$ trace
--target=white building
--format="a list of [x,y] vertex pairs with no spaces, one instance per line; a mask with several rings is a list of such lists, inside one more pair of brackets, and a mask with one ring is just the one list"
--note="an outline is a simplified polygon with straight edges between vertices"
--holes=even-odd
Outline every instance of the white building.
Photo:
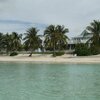
[[[88,33],[85,29],[81,34],[77,36],[72,38],[69,40],[68,41],[68,48],[70,49],[74,49],[76,44],[82,43],[86,43],[92,36],[92,34]],[[89,47],[91,43],[90,41],[89,45]]]

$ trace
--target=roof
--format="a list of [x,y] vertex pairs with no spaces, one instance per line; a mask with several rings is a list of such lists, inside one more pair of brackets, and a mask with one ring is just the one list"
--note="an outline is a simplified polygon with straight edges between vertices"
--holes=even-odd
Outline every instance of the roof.
[[81,33],[81,34],[75,37],[73,37],[73,39],[78,38],[91,38],[92,36],[92,34],[90,33],[85,30]]

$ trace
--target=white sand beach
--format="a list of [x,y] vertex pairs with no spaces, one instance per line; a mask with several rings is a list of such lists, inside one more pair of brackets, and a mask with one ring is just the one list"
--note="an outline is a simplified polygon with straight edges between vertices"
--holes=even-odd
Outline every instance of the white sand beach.
[[64,56],[52,57],[52,55],[46,54],[33,54],[33,56],[31,57],[28,56],[28,54],[19,54],[19,55],[14,57],[6,56],[0,56],[0,62],[27,62],[42,63],[71,63],[69,64],[77,63],[75,64],[80,63],[84,63],[82,64],[87,63],[100,63],[100,55],[90,56],[78,57],[77,55],[76,57],[72,55],[68,54],[62,55]]

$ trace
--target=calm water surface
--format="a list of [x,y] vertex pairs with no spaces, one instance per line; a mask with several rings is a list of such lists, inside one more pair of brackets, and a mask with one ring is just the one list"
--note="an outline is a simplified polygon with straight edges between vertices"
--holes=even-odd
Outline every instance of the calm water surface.
[[62,64],[39,64],[17,63],[0,63],[0,100],[100,100],[100,64],[95,64],[91,65],[91,64],[84,65],[78,64],[80,65]]

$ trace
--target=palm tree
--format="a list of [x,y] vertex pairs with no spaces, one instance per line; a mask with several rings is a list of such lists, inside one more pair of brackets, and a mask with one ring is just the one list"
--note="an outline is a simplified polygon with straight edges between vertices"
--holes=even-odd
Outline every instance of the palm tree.
[[62,47],[66,45],[67,45],[67,39],[69,39],[66,35],[66,34],[69,30],[63,26],[59,25],[57,25],[56,28],[58,35],[58,40],[57,44],[59,44],[57,46],[59,50],[65,49]]
[[16,51],[20,49],[19,48],[21,47],[21,44],[22,34],[19,34],[15,32],[12,32],[11,37],[12,50],[12,51]]
[[0,52],[3,48],[3,33],[0,33]]
[[7,54],[12,51],[16,51],[19,50],[19,49],[21,45],[21,41],[22,35],[15,32],[12,32],[12,34],[8,34],[8,33],[4,35],[4,41],[3,39],[4,43],[4,46],[6,50]]
[[55,26],[53,25],[49,25],[51,26],[48,26],[44,32],[45,39],[44,43],[46,50],[47,48],[54,49],[55,52],[55,41],[56,43],[55,36],[55,32],[54,34],[55,30]]
[[92,43],[92,46],[100,46],[100,21],[96,20],[92,21],[94,22],[91,22],[90,26],[87,27],[87,30],[90,32],[87,34],[92,34],[92,36],[89,41],[93,42]]
[[66,34],[68,31],[68,29],[63,26],[57,25],[58,26],[52,25],[51,25],[47,27],[44,32],[45,39],[44,44],[45,44],[45,48],[48,48],[53,49],[53,56],[55,56],[55,51],[58,45],[59,47],[60,50],[62,45],[60,44],[67,44],[67,42],[68,36],[67,38]]
[[5,49],[7,54],[11,51],[12,47],[11,42],[11,35],[7,33],[7,34],[4,35],[3,41],[4,49]]
[[42,41],[39,36],[38,34],[37,36],[37,34],[39,30],[35,29],[37,28],[31,27],[33,28],[29,28],[27,31],[27,33],[25,33],[25,36],[23,40],[25,40],[24,44],[26,48],[29,48],[27,49],[31,51],[29,56],[32,56],[33,51],[37,49],[41,46],[41,41]]

